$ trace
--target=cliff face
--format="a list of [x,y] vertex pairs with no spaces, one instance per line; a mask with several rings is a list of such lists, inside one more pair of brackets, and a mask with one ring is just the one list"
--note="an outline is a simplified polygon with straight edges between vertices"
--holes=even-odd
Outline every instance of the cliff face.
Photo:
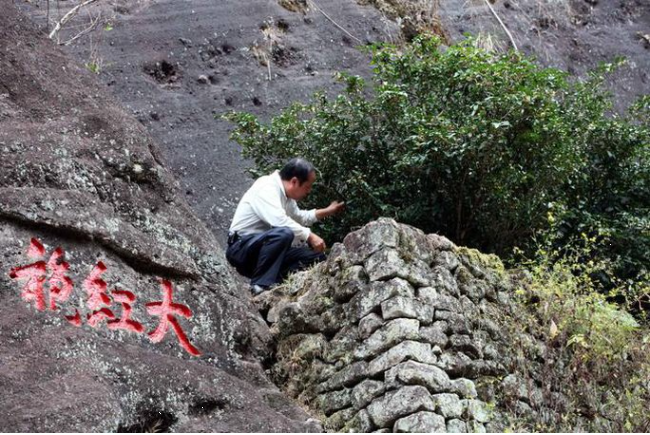
[[[531,315],[531,307],[521,295],[529,278],[505,270],[498,258],[456,246],[442,236],[430,235],[388,219],[380,219],[347,236],[342,244],[337,244],[327,262],[299,275],[259,301],[278,340],[277,361],[273,368],[279,386],[318,414],[328,431],[385,432],[501,432],[507,430],[534,431],[550,427],[570,431],[611,431],[613,422],[621,416],[601,397],[588,398],[597,404],[594,410],[584,409],[586,388],[581,379],[560,383],[554,373],[572,370],[548,332],[548,325]],[[622,372],[605,381],[607,393],[615,397],[622,392],[611,383]],[[582,362],[577,368],[589,372]]]
[[309,430],[307,415],[287,400],[265,377],[257,359],[265,354],[269,338],[231,276],[217,242],[178,193],[172,177],[157,161],[154,142],[143,127],[110,99],[88,71],[73,63],[8,2],[4,2],[0,22],[0,281],[0,389],[0,430],[5,431],[106,431],[124,430],[233,431]]

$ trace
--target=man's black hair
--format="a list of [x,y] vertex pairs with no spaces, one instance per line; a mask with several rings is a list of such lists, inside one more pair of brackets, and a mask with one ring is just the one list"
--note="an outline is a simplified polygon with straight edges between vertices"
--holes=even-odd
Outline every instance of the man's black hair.
[[286,181],[290,181],[293,177],[297,177],[301,185],[309,179],[309,174],[315,171],[315,167],[311,163],[304,159],[300,158],[294,158],[287,162],[280,172],[281,179]]

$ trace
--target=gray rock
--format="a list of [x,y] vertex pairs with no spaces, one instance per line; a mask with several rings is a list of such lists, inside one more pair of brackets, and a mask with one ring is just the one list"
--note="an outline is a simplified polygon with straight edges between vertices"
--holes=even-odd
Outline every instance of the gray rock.
[[407,267],[399,270],[397,276],[405,279],[416,287],[423,287],[431,285],[432,279],[432,274],[429,268],[428,264],[419,259],[415,259],[407,264]]
[[279,313],[291,302],[287,301],[282,301],[278,303],[272,306],[272,307],[267,314],[266,321],[271,324],[276,323],[279,319]]
[[448,251],[440,251],[434,260],[434,264],[438,266],[442,267],[450,271],[454,271],[459,265],[459,260],[457,255],[452,252]]
[[356,412],[353,408],[346,408],[336,412],[330,416],[325,419],[324,426],[327,430],[331,432],[333,431],[337,432],[345,426],[346,426],[351,419],[355,416]]
[[[464,316],[456,313],[450,313],[445,320],[446,320],[449,328],[449,332],[456,334],[463,334],[467,335],[472,333],[473,329],[470,320]],[[435,316],[438,317],[438,313],[437,310]]]
[[326,382],[320,384],[317,389],[317,392],[322,392],[334,390],[344,387],[351,387],[367,377],[368,373],[367,366],[368,368],[368,363],[364,361],[359,361],[345,367],[331,376]]
[[369,363],[368,368],[369,376],[374,376],[398,364],[407,359],[418,361],[423,363],[432,364],[436,363],[437,359],[432,350],[430,344],[412,341],[403,341],[376,358]]
[[366,289],[368,285],[367,280],[368,278],[362,266],[356,265],[348,268],[343,271],[341,279],[334,287],[333,297],[335,301],[340,303],[349,301],[354,295]]
[[443,236],[436,234],[427,234],[427,240],[431,249],[435,251],[452,251],[456,249],[456,245],[447,238]]
[[333,414],[335,412],[351,406],[351,393],[349,389],[344,389],[342,390],[334,391],[317,396],[316,403],[319,409],[328,416]]
[[456,297],[447,295],[443,293],[431,294],[432,293],[427,294],[421,291],[420,290],[419,295],[420,299],[421,298],[437,310],[441,310],[448,311],[455,313],[462,313],[461,305],[459,301]]
[[323,357],[326,362],[334,363],[343,358],[349,359],[350,356],[358,346],[359,337],[357,328],[352,325],[347,325],[340,330],[329,343]]
[[345,432],[370,433],[374,428],[372,421],[368,413],[365,409],[361,409],[363,410],[358,411],[345,427],[343,431]]
[[301,325],[303,333],[307,329],[316,329],[325,334],[335,334],[342,326],[347,324],[347,318],[348,314],[345,306],[336,304],[316,318],[309,316],[305,318],[304,325]]
[[396,366],[388,370],[385,374],[385,381],[387,388],[395,388],[402,384],[411,385],[422,385],[426,387],[433,393],[448,392],[451,386],[451,382],[447,373],[438,367],[413,361],[407,361]]
[[385,390],[385,387],[383,382],[368,379],[360,383],[353,388],[351,398],[354,409],[359,409],[363,408],[371,402],[375,398],[383,394]]
[[467,429],[469,433],[486,433],[486,430],[485,426],[481,423],[476,421],[470,421],[468,422],[467,423]]
[[435,407],[435,411],[446,419],[453,418],[458,418],[462,416],[464,409],[463,404],[456,394],[444,393],[440,394],[434,394],[432,397]]
[[434,406],[431,397],[426,388],[419,386],[406,386],[394,391],[390,392],[372,402],[367,408],[368,413],[374,423],[381,428],[389,427],[395,421],[401,417],[423,410],[430,411],[434,411]]
[[470,280],[470,281],[459,286],[461,294],[465,295],[471,300],[475,303],[479,303],[486,295],[489,285],[483,281],[475,279]]
[[419,320],[422,324],[431,324],[433,317],[433,308],[411,297],[396,296],[381,303],[383,320],[388,320],[398,318],[411,318]]
[[465,413],[468,419],[474,420],[480,423],[485,423],[491,420],[491,412],[485,403],[479,400],[473,399],[465,399],[461,401],[465,409]]
[[350,261],[354,264],[359,264],[363,262],[370,256],[385,247],[392,248],[397,248],[399,245],[400,232],[396,222],[391,219],[381,218],[376,221],[369,223],[361,229],[347,235],[344,240],[343,244],[348,252]]
[[403,271],[407,270],[407,265],[395,249],[383,248],[366,259],[364,266],[370,280],[373,281],[387,280],[398,276]]
[[368,337],[380,327],[383,325],[384,321],[381,316],[375,313],[371,313],[359,320],[359,325],[358,330],[360,339],[365,339]]
[[457,296],[461,294],[460,293],[457,282],[452,273],[449,269],[441,266],[437,266],[432,270],[431,277],[431,286],[437,290],[453,296]]
[[473,381],[469,379],[462,378],[458,378],[451,381],[450,392],[458,394],[461,398],[472,399],[477,397],[476,387]]
[[436,433],[445,432],[446,428],[445,423],[445,419],[436,413],[425,411],[421,411],[400,419],[396,421],[393,427],[393,433]]
[[476,343],[473,339],[466,335],[462,335],[454,334],[449,337],[450,345],[452,349],[460,351],[472,358],[479,359],[483,356],[482,350],[480,344]]
[[433,325],[429,326],[422,326],[420,329],[420,338],[427,343],[444,348],[447,346],[448,341],[448,337],[444,331],[446,328],[446,322],[442,321],[436,321]]
[[452,419],[447,422],[447,427],[446,425],[447,433],[468,433],[467,425],[464,421],[457,419]]
[[427,264],[431,263],[435,250],[431,249],[429,242],[429,240],[423,231],[412,226],[400,224],[399,226],[400,240],[400,248],[403,253],[402,257],[410,257],[421,261]]
[[382,302],[396,296],[414,297],[414,289],[408,282],[400,278],[395,278],[385,282],[375,282],[371,283],[369,288],[363,290],[355,295],[350,301],[347,306],[349,317],[352,322],[356,321],[364,317],[379,308]]
[[467,372],[467,368],[472,361],[473,360],[461,352],[449,353],[451,352],[445,352],[439,357],[437,365],[452,376],[463,376]]
[[356,359],[364,359],[370,356],[376,355],[403,341],[417,339],[419,335],[419,322],[414,319],[396,319],[388,322],[369,337],[353,352]]

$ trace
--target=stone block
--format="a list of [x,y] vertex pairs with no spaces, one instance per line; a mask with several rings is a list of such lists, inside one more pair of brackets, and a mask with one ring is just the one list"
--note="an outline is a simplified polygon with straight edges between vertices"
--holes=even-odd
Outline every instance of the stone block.
[[420,339],[432,345],[437,346],[441,348],[445,348],[448,342],[448,337],[441,326],[444,324],[446,329],[446,322],[442,321],[436,321],[433,325],[429,326],[422,326],[420,329]]
[[378,251],[386,247],[395,248],[399,247],[400,237],[400,232],[397,223],[391,219],[381,218],[376,221],[369,223],[361,229],[351,233],[346,236],[343,242],[344,247],[348,253],[350,261],[354,264],[359,264]]
[[369,433],[373,430],[374,426],[370,417],[368,413],[364,408],[356,413],[353,417],[344,428],[343,432]]
[[421,385],[426,387],[431,393],[437,393],[448,392],[451,386],[451,380],[445,371],[436,366],[412,361],[406,361],[388,370],[385,374],[385,381],[387,388],[393,388],[398,387],[403,384],[408,385]]
[[398,276],[402,270],[404,271],[408,268],[406,264],[395,249],[383,248],[366,259],[364,266],[366,272],[370,280],[373,281],[387,280]]
[[340,330],[329,343],[323,357],[326,362],[334,363],[341,359],[351,359],[351,355],[358,347],[358,343],[359,337],[357,328],[352,325],[347,325]]
[[351,393],[349,389],[345,389],[327,393],[317,396],[316,403],[318,407],[326,416],[330,416],[335,412],[351,406]]
[[393,427],[393,433],[440,433],[446,431],[445,419],[441,416],[435,413],[426,411],[421,411],[400,419],[396,421]]
[[335,373],[327,380],[319,385],[316,392],[322,392],[334,390],[344,387],[350,387],[365,379],[368,375],[368,363],[364,361],[359,361],[345,367],[341,370]]
[[458,394],[462,398],[468,399],[472,399],[477,397],[477,392],[476,387],[473,381],[469,379],[463,378],[459,378],[451,381],[450,392]]
[[487,432],[485,427],[483,424],[476,421],[470,421],[468,422],[467,423],[467,428],[469,433],[485,433]]
[[436,234],[427,234],[427,240],[431,249],[437,251],[452,251],[456,249],[456,245],[447,238],[443,236]]
[[372,400],[384,393],[385,387],[383,382],[374,380],[367,379],[357,385],[352,390],[351,397],[353,409],[360,409],[372,402]]
[[396,296],[381,303],[383,320],[389,320],[397,318],[409,318],[416,319],[425,324],[430,324],[433,319],[433,308],[411,297]]
[[362,266],[356,265],[344,270],[342,276],[341,280],[338,284],[334,286],[333,295],[335,301],[341,303],[349,301],[354,295],[366,289],[368,285],[367,280],[368,279]]
[[480,359],[483,355],[482,350],[480,344],[475,343],[473,339],[466,335],[453,334],[449,338],[449,342],[452,349],[460,351],[472,358],[476,359]]
[[388,322],[369,337],[355,350],[354,355],[355,359],[365,359],[371,356],[374,356],[403,341],[408,340],[413,340],[419,338],[419,322],[414,319],[396,319]]
[[465,410],[464,412],[466,417],[477,422],[481,423],[485,423],[490,421],[491,417],[491,412],[485,403],[479,400],[473,399],[465,399],[461,401]]
[[452,419],[447,422],[447,424],[446,429],[447,433],[468,433],[467,425],[464,421],[457,419]]
[[365,339],[368,337],[380,327],[383,325],[384,321],[381,316],[375,313],[370,313],[361,319],[359,322],[358,332],[361,339]]
[[390,427],[394,422],[400,418],[414,413],[420,411],[434,411],[434,405],[430,395],[426,388],[419,386],[405,386],[398,390],[389,392],[380,398],[373,401],[367,408],[368,413],[375,425],[381,428]]
[[454,271],[458,266],[459,262],[458,256],[454,253],[449,251],[441,251],[435,256],[434,261],[434,265],[442,267],[450,271]]
[[434,364],[438,360],[432,350],[431,345],[424,343],[413,341],[403,341],[376,358],[369,363],[368,368],[369,376],[375,376],[380,373],[408,359],[430,364]]
[[443,393],[441,394],[436,394],[432,395],[436,413],[448,419],[451,418],[458,418],[462,416],[464,409],[463,404],[456,394]]
[[385,282],[374,282],[370,284],[369,288],[363,290],[355,295],[350,301],[347,306],[347,310],[350,321],[354,322],[379,309],[382,302],[396,296],[414,297],[414,289],[408,282],[400,278],[395,278]]
[[346,408],[336,412],[330,416],[325,419],[324,424],[325,430],[339,432],[343,427],[347,425],[350,420],[355,416],[356,412],[353,408]]
[[440,292],[445,293],[449,295],[456,296],[460,295],[458,285],[454,276],[450,270],[441,266],[437,266],[433,268],[431,275],[431,286]]

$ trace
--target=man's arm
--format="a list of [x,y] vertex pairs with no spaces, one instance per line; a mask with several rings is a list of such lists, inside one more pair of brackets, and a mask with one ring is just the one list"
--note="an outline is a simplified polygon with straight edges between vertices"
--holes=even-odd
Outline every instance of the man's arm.
[[321,220],[330,216],[340,213],[345,207],[345,202],[333,201],[328,207],[321,209],[316,210],[315,214],[317,220]]

